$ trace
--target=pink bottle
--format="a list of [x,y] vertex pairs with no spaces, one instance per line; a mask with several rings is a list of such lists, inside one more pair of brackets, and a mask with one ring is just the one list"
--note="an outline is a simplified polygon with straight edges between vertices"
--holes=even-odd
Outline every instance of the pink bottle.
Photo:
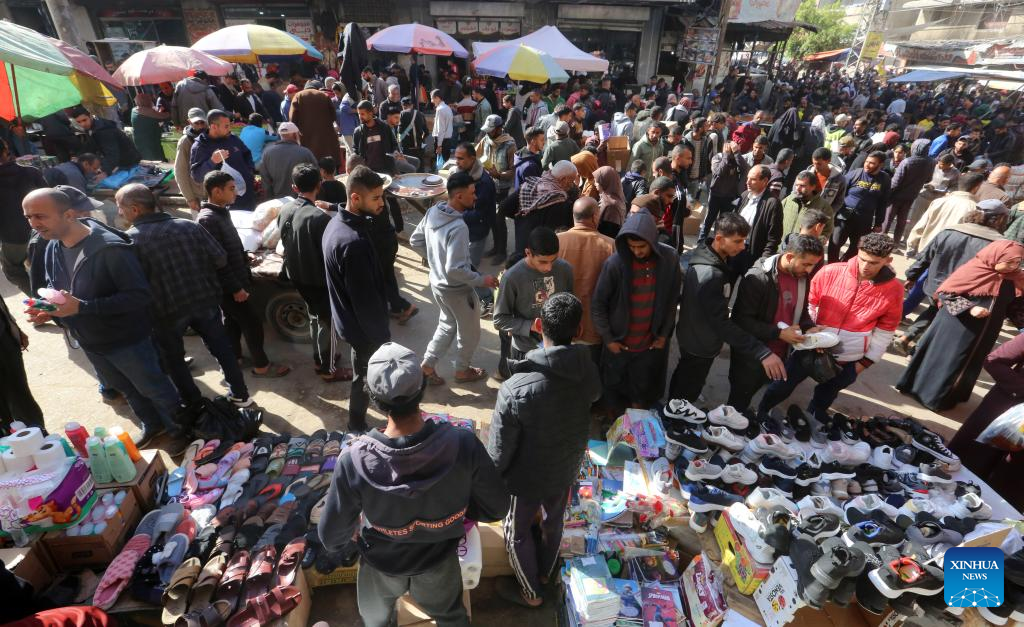
[[68,439],[77,451],[80,456],[84,458],[88,458],[88,453],[86,447],[86,441],[90,434],[85,427],[76,422],[70,422],[65,424],[65,433]]

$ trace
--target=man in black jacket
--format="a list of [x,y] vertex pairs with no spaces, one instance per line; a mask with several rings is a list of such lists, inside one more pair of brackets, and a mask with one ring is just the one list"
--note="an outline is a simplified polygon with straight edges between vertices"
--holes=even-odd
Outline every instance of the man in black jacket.
[[778,250],[782,237],[782,208],[780,200],[767,193],[771,174],[769,167],[763,165],[756,165],[751,168],[746,177],[746,190],[740,196],[737,211],[750,226],[750,232],[747,238],[745,249],[728,262],[737,277],[743,276],[756,260],[775,254]]
[[421,167],[425,166],[423,150],[424,143],[429,135],[429,131],[426,124],[425,116],[415,107],[411,98],[407,96],[401,99],[402,110],[398,130],[400,147],[403,154],[413,157],[419,160]]
[[[534,608],[542,604],[541,587],[551,575],[559,554],[564,515],[570,488],[577,477],[586,448],[590,423],[590,407],[601,395],[600,376],[587,347],[571,343],[580,329],[583,310],[580,302],[572,293],[562,292],[550,296],[542,306],[539,320],[543,341],[542,346],[527,353],[524,360],[511,362],[512,375],[500,388],[491,424],[487,449],[513,498],[504,526],[506,545],[518,585],[510,578],[499,578],[497,589],[499,595],[514,603]],[[543,508],[539,547],[534,538],[533,523]]]
[[265,119],[271,119],[270,115],[264,106],[260,97],[254,90],[253,86],[250,80],[246,78],[239,81],[240,90],[233,101],[234,107],[234,111],[241,120],[248,120],[250,115],[254,113],[261,115]]
[[74,117],[75,123],[87,133],[88,137],[86,148],[88,152],[96,153],[101,156],[101,165],[103,172],[108,175],[119,169],[132,168],[140,162],[141,156],[134,144],[120,128],[113,121],[94,117],[84,109],[76,111]]
[[[354,544],[361,557],[357,586],[360,615],[367,626],[382,627],[392,623],[396,600],[408,592],[437,625],[469,626],[462,600],[462,578],[457,551],[466,518],[484,523],[500,520],[508,510],[509,496],[482,443],[469,431],[448,424],[425,421],[419,408],[424,389],[424,376],[417,356],[405,347],[389,342],[376,349],[366,364],[365,380],[375,404],[387,415],[387,425],[355,438],[338,458],[317,533],[329,553],[351,553]],[[365,190],[363,180],[376,175],[369,171],[359,176],[359,189]],[[371,192],[382,193],[380,184]]]
[[[735,280],[727,261],[741,252],[750,233],[750,226],[737,212],[725,212],[715,223],[715,235],[710,244],[701,242],[692,254],[684,282],[677,333],[681,357],[671,378],[669,390],[671,399],[683,399],[693,402],[697,400],[716,357],[724,343],[729,343],[732,350],[741,350],[747,353],[757,354],[755,338],[729,318],[728,305]],[[782,378],[785,364],[773,353],[769,353],[762,361],[765,370],[772,379]]]
[[236,181],[234,199],[229,209],[251,210],[255,207],[256,191],[254,172],[255,168],[251,153],[239,137],[232,133],[230,116],[223,110],[211,110],[208,114],[208,129],[198,135],[191,149],[189,161],[189,168],[193,181],[203,182],[206,175],[212,171],[234,172],[233,176]]
[[399,150],[395,135],[386,123],[374,115],[373,107],[369,101],[363,100],[357,104],[357,113],[361,123],[355,130],[353,134],[353,149],[354,153],[364,159],[367,167],[376,172],[382,172],[395,173],[395,168],[393,154]]
[[384,206],[383,179],[365,166],[358,166],[350,170],[347,190],[349,197],[347,205],[339,209],[326,228],[323,237],[323,252],[334,327],[336,332],[351,344],[354,375],[349,405],[348,431],[367,431],[366,414],[369,402],[364,386],[369,358],[383,344],[390,341],[390,330],[385,281],[371,237],[370,221],[380,215]]
[[[731,316],[733,322],[756,339],[754,344],[734,347],[731,354],[729,372],[730,392],[727,404],[741,410],[747,409],[753,396],[770,379],[763,362],[772,352],[783,361],[788,357],[789,346],[803,340],[802,332],[813,326],[806,309],[806,299],[810,272],[824,256],[824,247],[819,238],[808,235],[795,235],[790,238],[785,252],[759,260],[748,271],[739,285]],[[780,322],[787,326],[780,330]]]

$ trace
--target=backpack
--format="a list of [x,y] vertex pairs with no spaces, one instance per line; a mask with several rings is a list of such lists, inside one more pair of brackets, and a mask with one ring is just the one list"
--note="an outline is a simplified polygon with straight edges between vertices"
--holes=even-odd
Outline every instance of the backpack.
[[222,441],[247,441],[252,439],[257,435],[263,420],[263,410],[246,408],[242,409],[236,407],[225,396],[218,396],[212,400],[204,398],[192,429],[193,437],[207,440],[218,439]]

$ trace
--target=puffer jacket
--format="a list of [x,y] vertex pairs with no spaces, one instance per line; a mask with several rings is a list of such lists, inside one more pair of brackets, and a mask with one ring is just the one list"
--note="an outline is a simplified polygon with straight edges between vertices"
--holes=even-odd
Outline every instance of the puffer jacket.
[[903,202],[911,202],[917,197],[925,183],[929,181],[935,168],[935,161],[927,156],[929,141],[924,139],[918,139],[911,145],[911,155],[897,166],[891,185],[890,195],[889,199],[890,203]]
[[826,265],[812,278],[808,300],[808,310],[815,323],[840,336],[840,343],[836,358],[841,364],[866,359],[873,363],[879,361],[887,348],[902,317],[903,286],[890,267],[884,267],[872,281],[860,281],[858,275],[858,258]]

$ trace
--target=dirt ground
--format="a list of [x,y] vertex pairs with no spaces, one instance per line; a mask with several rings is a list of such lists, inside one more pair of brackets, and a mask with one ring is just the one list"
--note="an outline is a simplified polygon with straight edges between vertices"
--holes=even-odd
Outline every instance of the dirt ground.
[[[29,381],[51,430],[61,430],[67,421],[77,421],[89,427],[120,425],[134,433],[134,419],[126,405],[110,406],[101,402],[92,369],[80,350],[70,349],[61,330],[52,324],[33,329],[27,322],[21,325],[31,338],[25,360]],[[310,433],[318,429],[343,429],[347,422],[348,383],[324,384],[313,371],[311,345],[286,343],[268,328],[266,349],[272,360],[292,365],[293,373],[276,380],[248,378],[250,390],[265,415],[264,430],[273,432]],[[900,414],[916,417],[949,437],[992,385],[986,375],[976,386],[973,399],[943,414],[933,413],[891,389],[908,359],[888,353],[882,361],[867,370],[854,385],[840,394],[834,409],[851,415]],[[421,311],[405,326],[392,325],[392,339],[422,354],[436,325],[438,311],[428,292],[426,268],[403,240],[396,266],[403,292]],[[488,425],[499,383],[491,379],[466,385],[454,384],[450,360],[438,366],[438,370],[452,385],[427,389],[423,410],[447,413]],[[485,581],[473,595],[474,623],[486,625],[550,625],[556,611],[550,602],[540,611],[513,610],[494,596],[490,581]],[[317,589],[311,621],[325,620],[332,625],[361,625],[356,612],[354,585]],[[217,365],[197,337],[187,337],[187,352],[195,358],[193,373],[201,389],[209,396],[225,393]],[[728,350],[717,359],[703,394],[710,408],[724,402],[728,392]],[[495,372],[499,348],[497,335],[489,321],[484,321],[482,339],[473,364]],[[0,293],[13,313],[23,311],[22,295],[0,276]],[[807,381],[798,388],[792,401],[807,402],[813,382]],[[407,210],[405,240],[421,216]],[[898,254],[892,263],[900,277],[910,262]],[[381,416],[372,409],[371,425],[384,424]]]

